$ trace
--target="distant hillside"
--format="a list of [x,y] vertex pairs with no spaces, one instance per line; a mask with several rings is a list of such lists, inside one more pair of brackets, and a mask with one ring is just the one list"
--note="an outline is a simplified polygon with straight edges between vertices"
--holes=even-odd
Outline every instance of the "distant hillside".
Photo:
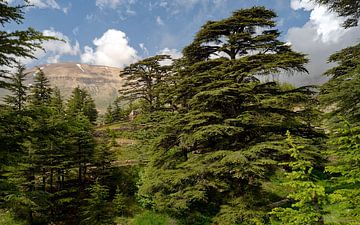
[[[107,66],[98,66],[74,63],[57,63],[55,64],[48,64],[39,66],[48,78],[53,86],[57,86],[61,91],[64,98],[68,98],[75,87],[84,87],[91,95],[94,99],[97,107],[100,113],[104,113],[108,104],[112,102],[116,98],[118,89],[120,88],[123,81],[119,76],[121,69]],[[28,82],[29,86],[33,81],[33,76],[37,69],[38,68],[33,68],[26,71],[30,73]],[[0,93],[1,97],[5,93]]]

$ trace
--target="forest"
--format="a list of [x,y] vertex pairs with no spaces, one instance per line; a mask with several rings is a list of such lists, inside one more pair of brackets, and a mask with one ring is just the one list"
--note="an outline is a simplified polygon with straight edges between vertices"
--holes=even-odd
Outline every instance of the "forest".
[[[281,41],[276,22],[277,13],[262,6],[235,10],[227,19],[206,22],[196,34],[192,42],[184,48],[180,59],[173,59],[168,55],[155,55],[126,66],[119,75],[126,81],[119,89],[119,97],[110,105],[103,116],[98,113],[92,96],[83,88],[75,88],[69,99],[64,99],[58,87],[52,87],[45,73],[39,67],[31,86],[26,85],[27,68],[18,61],[19,57],[35,58],[34,52],[43,49],[42,42],[56,39],[31,28],[10,32],[5,27],[11,23],[23,24],[27,5],[12,6],[5,0],[0,0],[0,88],[9,91],[0,104],[0,225],[113,225],[117,224],[146,225],[310,225],[335,224],[360,225],[360,43],[331,54],[327,60],[335,65],[323,75],[329,78],[325,84],[298,87],[275,79],[273,75],[306,76],[309,58],[304,53],[293,51],[290,45]],[[346,19],[343,26],[347,28],[357,26],[360,14],[360,0],[317,0],[317,4],[322,4]]]

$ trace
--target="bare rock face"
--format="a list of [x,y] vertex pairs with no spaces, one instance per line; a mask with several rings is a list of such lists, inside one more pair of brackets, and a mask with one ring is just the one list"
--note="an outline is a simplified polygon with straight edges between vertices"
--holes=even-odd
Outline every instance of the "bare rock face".
[[33,81],[33,77],[38,69],[38,68],[42,69],[53,87],[57,86],[60,90],[64,99],[68,99],[73,89],[78,86],[87,90],[91,95],[95,101],[97,108],[100,113],[104,113],[108,105],[114,101],[121,86],[124,81],[119,76],[121,69],[107,66],[98,66],[76,63],[58,63],[54,64],[50,64],[42,65],[37,68],[28,69],[29,75],[29,86]]

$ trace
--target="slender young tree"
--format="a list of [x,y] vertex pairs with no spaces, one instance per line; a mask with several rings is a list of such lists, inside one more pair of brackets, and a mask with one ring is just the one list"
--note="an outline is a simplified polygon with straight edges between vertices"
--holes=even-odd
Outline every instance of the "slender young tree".
[[73,91],[71,96],[67,104],[67,113],[72,115],[76,115],[80,113],[81,113],[88,118],[90,122],[95,123],[98,115],[94,101],[90,94],[84,89],[80,88],[81,87],[76,87]]
[[51,97],[52,93],[52,89],[50,85],[50,82],[43,71],[39,68],[38,67],[38,71],[34,74],[34,82],[32,85],[30,89],[31,93],[30,100],[31,105],[35,107],[40,106],[47,106],[50,102]]
[[26,77],[29,73],[25,73],[25,68],[23,65],[19,64],[16,66],[17,70],[12,76],[8,78],[8,84],[9,84],[7,89],[11,92],[11,95],[9,95],[5,96],[4,101],[9,105],[15,110],[19,112],[21,112],[25,107],[25,106],[27,99],[27,92],[28,88],[25,83]]
[[314,173],[314,167],[313,162],[309,160],[300,153],[304,151],[305,147],[300,145],[298,147],[288,131],[287,136],[287,142],[289,146],[289,154],[291,155],[292,161],[280,164],[287,166],[291,171],[286,173],[287,182],[282,185],[289,188],[292,192],[287,196],[292,202],[291,207],[287,208],[276,208],[272,210],[271,214],[276,216],[277,220],[274,220],[274,224],[278,224],[280,220],[282,224],[292,224],[297,225],[316,224],[321,225],[325,224],[323,215],[325,214],[323,208],[327,201],[327,197],[324,187],[316,183],[316,179]]

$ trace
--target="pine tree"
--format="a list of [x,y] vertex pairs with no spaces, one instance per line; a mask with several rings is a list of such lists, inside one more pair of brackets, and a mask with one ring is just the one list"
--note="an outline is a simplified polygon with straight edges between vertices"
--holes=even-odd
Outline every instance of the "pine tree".
[[[317,138],[322,136],[312,125],[313,109],[310,103],[314,103],[311,87],[292,88],[274,81],[261,82],[268,76],[285,71],[307,72],[303,65],[307,62],[303,54],[291,51],[290,46],[278,40],[279,32],[274,28],[276,13],[261,7],[237,10],[232,16],[226,19],[206,23],[196,35],[194,41],[184,49],[184,63],[177,73],[179,81],[174,87],[172,104],[177,106],[178,111],[172,114],[154,144],[152,158],[145,172],[143,184],[140,188],[140,195],[148,199],[157,210],[168,212],[175,216],[186,219],[188,224],[194,224],[201,219],[209,218],[220,224],[254,224],[265,219],[266,211],[261,206],[269,203],[260,184],[276,169],[277,161],[288,156],[283,143],[287,129],[296,137],[301,136],[307,141],[306,145],[318,144]],[[309,152],[312,158],[317,158],[317,152]]]
[[[18,57],[25,58],[35,58],[34,52],[37,50],[42,49],[42,42],[49,40],[57,40],[54,37],[44,36],[41,32],[37,31],[32,28],[28,28],[27,30],[18,30],[11,32],[6,31],[6,29],[0,31],[0,64],[1,68],[8,67],[12,67],[18,62]],[[8,1],[4,0],[0,0],[0,24],[3,28],[7,24],[11,23],[22,24],[24,19],[24,12],[27,6],[28,5],[23,5],[11,6]],[[5,80],[0,79],[0,88],[4,88],[7,84]],[[0,77],[6,77],[6,70],[0,68]]]
[[[276,208],[272,210],[271,214],[275,216],[282,224],[305,225],[310,224],[325,224],[323,216],[324,214],[323,207],[327,201],[327,197],[324,187],[316,183],[316,179],[313,173],[314,167],[313,162],[309,161],[303,154],[305,146],[297,146],[294,141],[289,132],[287,134],[287,142],[290,148],[289,153],[293,161],[286,163],[281,163],[282,165],[286,165],[291,171],[286,173],[287,182],[282,185],[289,188],[292,192],[287,196],[292,202],[291,207],[287,208]],[[274,224],[279,224],[275,219]]]
[[90,122],[95,123],[98,115],[94,101],[90,95],[85,89],[81,89],[80,87],[76,87],[73,91],[71,96],[67,104],[67,113],[71,115],[76,115],[80,113],[81,113],[88,118]]
[[132,64],[124,68],[124,70],[120,73],[120,77],[125,78],[125,82],[123,86],[119,92],[122,99],[132,102],[139,99],[145,101],[145,106],[150,112],[160,107],[161,103],[157,89],[157,86],[161,84],[169,75],[171,66],[163,65],[161,63],[166,60],[170,60],[170,56],[166,55],[157,55],[140,61]]
[[9,80],[7,89],[11,92],[11,95],[5,96],[4,101],[9,105],[15,110],[19,112],[21,112],[25,107],[25,106],[27,99],[27,92],[28,88],[25,84],[26,77],[29,73],[25,73],[25,68],[23,65],[19,64],[17,66],[17,72],[7,79]]
[[334,137],[334,134],[329,145],[329,149],[328,156],[335,158],[325,169],[332,175],[331,180],[333,192],[330,195],[330,199],[332,204],[337,206],[338,213],[342,216],[338,219],[346,222],[348,224],[356,224],[360,219],[360,168],[360,129],[359,125],[353,125],[348,122],[342,122],[343,126],[339,128]]
[[80,224],[89,225],[87,224],[98,225],[106,225],[115,224],[112,220],[112,215],[109,204],[107,201],[108,195],[109,195],[107,187],[102,185],[97,181],[88,189],[90,196],[84,200],[86,200],[86,204],[83,208],[82,216],[83,218]]
[[109,106],[108,105],[107,110],[104,116],[104,123],[107,124],[113,123],[115,121],[114,118],[112,106],[110,103]]
[[325,75],[329,76],[330,80],[321,87],[320,97],[320,101],[328,113],[327,113],[333,125],[337,124],[339,120],[339,116],[343,117],[351,123],[356,123],[360,122],[360,92],[358,87],[360,87],[360,43],[354,46],[346,48],[330,56],[329,62],[337,63],[338,65],[326,72]]
[[38,67],[38,71],[34,74],[34,82],[31,87],[30,89],[31,93],[30,100],[31,106],[35,107],[40,106],[47,106],[50,102],[52,92],[52,88],[50,86],[50,82],[43,71],[39,68]]

